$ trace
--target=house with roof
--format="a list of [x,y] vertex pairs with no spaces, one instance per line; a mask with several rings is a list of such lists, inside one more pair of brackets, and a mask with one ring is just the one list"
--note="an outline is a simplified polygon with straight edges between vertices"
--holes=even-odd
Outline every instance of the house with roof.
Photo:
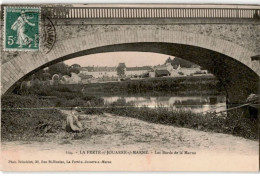
[[80,70],[80,74],[85,75],[90,75],[94,77],[92,78],[96,78],[113,77],[117,77],[117,74],[116,67],[99,67],[101,66],[93,67],[89,66],[87,67],[82,67],[78,70]]
[[[168,62],[166,64],[154,66],[154,71],[160,70],[166,70],[170,72],[170,76],[174,77],[179,76],[187,76],[192,75],[196,73],[200,73],[201,71],[200,67],[196,66],[188,68],[182,67],[179,65],[181,64],[177,65],[173,65],[172,67],[172,64]],[[150,73],[150,76],[158,77],[158,74],[154,73]],[[164,71],[165,75],[167,73]],[[158,72],[161,73],[161,72],[162,71]],[[203,73],[205,73],[204,71]]]
[[160,70],[155,70],[155,77],[161,77],[170,76],[171,74],[168,70],[164,69]]
[[93,79],[94,80],[92,75],[87,75],[80,73],[79,76],[81,79],[82,84],[84,84],[93,83]]
[[150,77],[156,77],[171,76],[176,76],[178,75],[178,71],[180,67],[178,66],[172,66],[171,63],[166,63],[166,64],[154,66],[154,72],[151,72],[149,73]]

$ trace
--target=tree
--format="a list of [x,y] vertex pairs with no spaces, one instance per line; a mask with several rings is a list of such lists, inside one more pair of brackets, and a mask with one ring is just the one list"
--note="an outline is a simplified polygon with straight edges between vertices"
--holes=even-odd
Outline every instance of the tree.
[[38,71],[32,75],[30,80],[39,79],[37,80],[44,81],[52,79],[51,78],[51,76],[49,72],[48,74],[48,70],[42,69]]
[[76,64],[74,64],[71,66],[69,66],[62,62],[55,64],[50,66],[48,70],[48,72],[52,75],[57,74],[62,76],[65,75],[71,75],[72,72],[78,74],[80,72],[79,67],[80,69],[80,65]]
[[179,66],[186,68],[198,67],[199,66],[191,62],[181,58],[177,57],[176,57],[173,59],[170,58],[170,57],[165,61],[165,65],[167,63],[171,63],[172,66],[177,66],[181,65]]
[[174,60],[169,57],[165,62],[164,64],[170,63],[174,62],[172,61]]
[[125,71],[126,67],[125,63],[119,63],[118,67],[117,68],[117,75],[120,77],[124,77],[125,75]]
[[52,80],[54,85],[58,85],[60,80],[60,78],[58,74],[54,74],[52,77]]
[[44,73],[43,74],[43,80],[46,81],[51,79],[51,74],[47,72],[46,72]]
[[74,64],[69,67],[73,68],[78,68],[82,67],[78,64]]
[[80,73],[79,67],[75,67],[71,66],[68,68],[68,75],[71,75],[72,72],[78,74]]
[[50,66],[49,65],[48,72],[52,75],[57,74],[64,75],[68,75],[68,67],[65,63],[61,62]]
[[40,81],[44,81],[51,80],[53,75],[57,74],[57,75],[61,76],[66,75],[72,76],[71,75],[72,72],[78,74],[80,73],[80,66],[81,65],[75,64],[71,66],[70,67],[62,62],[55,64],[48,67],[48,69],[42,69],[27,77],[22,80],[25,81],[32,81],[38,79]]

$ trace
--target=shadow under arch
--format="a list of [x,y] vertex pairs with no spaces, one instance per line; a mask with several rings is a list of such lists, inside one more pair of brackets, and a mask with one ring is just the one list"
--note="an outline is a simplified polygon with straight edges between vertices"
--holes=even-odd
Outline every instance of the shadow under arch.
[[[215,51],[210,50],[205,48],[184,44],[173,43],[159,42],[140,42],[136,43],[126,43],[110,45],[84,50],[77,52],[58,58],[39,67],[28,73],[19,80],[20,81],[25,77],[34,73],[41,69],[59,62],[78,57],[86,55],[111,52],[147,52],[164,54],[179,57],[192,62],[208,70],[218,78],[225,88],[227,93],[229,104],[237,104],[245,101],[245,100],[250,93],[257,93],[259,84],[259,77],[254,71],[244,64],[235,59]],[[10,88],[8,89],[7,93],[13,90],[15,84]]]

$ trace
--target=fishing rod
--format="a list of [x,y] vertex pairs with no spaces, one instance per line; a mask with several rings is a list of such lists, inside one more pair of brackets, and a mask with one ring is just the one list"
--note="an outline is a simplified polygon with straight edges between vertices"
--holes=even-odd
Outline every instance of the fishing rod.
[[[244,104],[234,107],[221,111],[216,113],[217,114],[224,112],[225,112],[239,108],[251,105],[253,105],[251,104],[255,102],[250,102],[245,104]],[[202,113],[209,112],[213,110],[217,110],[215,109],[220,108],[218,107],[210,110],[209,110],[201,112]],[[253,104],[256,105],[260,105],[260,104]],[[219,107],[224,107],[222,106],[221,106]]]
[[201,113],[210,112],[222,107],[225,107],[227,105],[223,105],[216,107],[205,111],[199,112]]

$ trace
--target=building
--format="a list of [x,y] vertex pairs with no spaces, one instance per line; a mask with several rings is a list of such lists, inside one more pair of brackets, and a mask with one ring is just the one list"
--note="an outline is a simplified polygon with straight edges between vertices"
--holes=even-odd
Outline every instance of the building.
[[[159,65],[155,66],[154,68],[155,72],[157,70],[166,70],[170,72],[170,76],[176,76],[180,75],[178,73],[180,69],[180,66],[172,66],[171,63],[165,63],[167,64]],[[154,73],[153,75],[152,72],[150,75],[152,76],[157,74]]]
[[93,83],[94,80],[92,75],[79,74],[79,78],[80,76],[81,78],[82,85],[83,84]]
[[125,73],[126,77],[131,77],[129,78],[137,77],[141,77],[139,76],[146,74],[147,72],[147,74],[154,69],[150,68],[152,67],[146,66],[142,66],[144,67],[126,67]]
[[95,66],[91,67],[89,66],[87,67],[82,67],[78,70],[80,70],[80,74],[86,75],[90,75],[94,77],[92,78],[96,78],[111,77],[118,77],[116,69],[116,67],[93,67]]
[[[89,75],[94,77],[92,78],[106,78],[104,77],[113,78],[118,78],[117,69],[117,67],[93,67],[95,66],[91,67],[90,66],[86,67],[82,67],[79,69],[81,75]],[[154,70],[150,67],[148,66],[145,66],[141,67],[126,67],[125,70],[125,76],[128,77],[138,77],[143,74],[148,73],[148,72]]]
[[[201,71],[200,67],[193,67],[187,68],[179,66],[181,65],[176,65],[172,66],[171,63],[165,63],[167,64],[159,65],[155,66],[154,69],[155,71],[160,70],[166,70],[170,72],[170,76],[174,77],[179,76],[188,76],[196,74],[207,74],[207,72],[203,70],[203,73],[202,70]],[[150,76],[153,77],[153,76],[157,77],[156,74],[157,73],[150,73]]]
[[60,80],[60,83],[63,84],[80,84],[81,82],[81,77],[79,77],[79,75],[75,73],[72,72],[71,75],[71,77],[67,75],[62,76]]
[[80,84],[81,83],[81,79],[78,74],[72,72],[71,75],[70,80],[70,84]]
[[166,64],[154,66],[154,70],[168,70],[169,72],[173,71],[174,68],[173,67],[171,64],[172,63],[166,63]]
[[150,78],[154,78],[155,76],[155,71],[151,71],[150,70],[149,75]]
[[178,74],[180,75],[187,76],[193,75],[197,73],[199,73],[203,74],[199,71],[201,71],[199,67],[195,67],[193,68],[181,68],[178,70]]
[[169,71],[164,69],[165,70],[155,70],[155,77],[161,77],[170,76],[171,74]]

